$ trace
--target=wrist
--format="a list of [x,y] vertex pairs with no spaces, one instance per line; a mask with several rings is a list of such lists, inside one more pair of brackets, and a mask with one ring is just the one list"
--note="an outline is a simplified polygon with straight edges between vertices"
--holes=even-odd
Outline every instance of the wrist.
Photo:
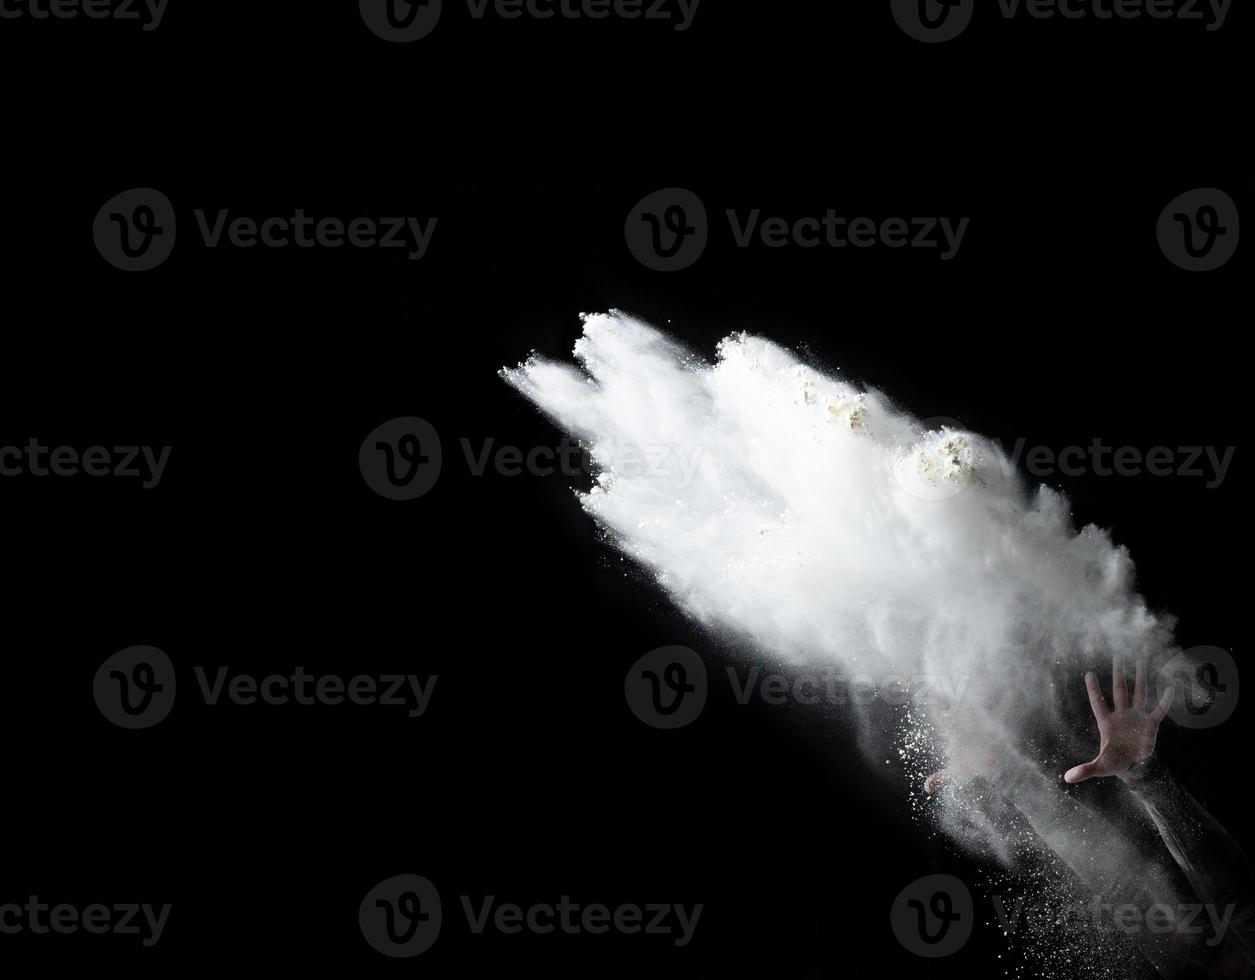
[[1157,754],[1152,750],[1148,756],[1136,763],[1123,773],[1119,773],[1118,777],[1124,782],[1134,784],[1140,784],[1159,777],[1166,771]]

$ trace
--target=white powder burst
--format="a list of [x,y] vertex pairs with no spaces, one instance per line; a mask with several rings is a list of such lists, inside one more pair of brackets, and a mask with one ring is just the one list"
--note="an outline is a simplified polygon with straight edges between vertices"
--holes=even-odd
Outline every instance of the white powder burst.
[[1127,552],[1096,527],[1073,531],[1065,499],[1045,487],[1028,494],[1001,448],[972,432],[926,430],[882,396],[822,374],[767,340],[739,333],[719,343],[717,362],[708,365],[641,321],[614,312],[587,317],[574,354],[584,369],[539,358],[502,372],[506,380],[585,444],[599,472],[593,490],[580,500],[625,552],[652,570],[678,605],[705,623],[734,630],[776,655],[796,660],[877,663],[886,670],[954,678],[975,687],[1010,680],[1005,671],[1069,661],[1097,664],[1117,650],[1129,658],[1156,652],[1167,642],[1167,630],[1132,589],[1133,571]]
[[[1083,702],[1082,673],[1109,663],[1112,654],[1160,661],[1172,651],[1172,620],[1151,613],[1135,590],[1130,555],[1095,526],[1074,530],[1066,500],[1048,487],[1028,488],[996,442],[954,427],[932,432],[877,391],[865,390],[812,368],[788,351],[760,337],[740,333],[722,340],[711,364],[639,320],[613,312],[587,316],[574,352],[578,366],[535,357],[501,375],[585,446],[598,470],[593,489],[579,500],[624,553],[650,570],[678,606],[704,624],[746,640],[770,657],[854,673],[913,678],[917,701],[892,719],[862,716],[862,744],[878,766],[899,757],[915,782],[934,758],[972,762],[994,748],[1036,781],[1031,794],[1062,792],[1062,768],[1093,755],[1093,735],[1062,719],[1062,701]],[[1019,845],[986,820],[940,803],[941,826],[956,839],[982,838],[980,849],[1010,863]],[[1060,834],[1050,842],[1055,853],[1101,888],[1104,859]],[[1112,848],[1112,860],[1127,860],[1128,849]]]

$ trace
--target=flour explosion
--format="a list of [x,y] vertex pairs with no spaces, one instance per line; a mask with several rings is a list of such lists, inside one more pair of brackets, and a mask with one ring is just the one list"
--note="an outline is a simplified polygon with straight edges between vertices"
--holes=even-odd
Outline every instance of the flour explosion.
[[1000,800],[1015,808],[1015,819],[950,790],[935,809],[940,827],[959,843],[1011,868],[1020,860],[1027,816],[1032,835],[1093,894],[1140,888],[1145,902],[1169,894],[1166,877],[1136,850],[1127,833],[1063,786],[1063,770],[1092,756],[1096,743],[1081,679],[1086,669],[1107,672],[1114,654],[1156,666],[1174,654],[1171,619],[1151,612],[1135,589],[1131,556],[1099,527],[1074,528],[1066,499],[1048,487],[1029,487],[997,443],[972,432],[925,426],[885,397],[818,370],[768,340],[742,333],[723,339],[711,363],[630,315],[588,315],[571,364],[535,357],[501,375],[585,447],[595,466],[595,485],[578,500],[619,548],[649,572],[677,605],[698,621],[778,661],[868,676],[913,678],[909,704],[860,715],[861,741],[873,764],[889,756],[907,760],[912,794],[932,767],[996,778]]

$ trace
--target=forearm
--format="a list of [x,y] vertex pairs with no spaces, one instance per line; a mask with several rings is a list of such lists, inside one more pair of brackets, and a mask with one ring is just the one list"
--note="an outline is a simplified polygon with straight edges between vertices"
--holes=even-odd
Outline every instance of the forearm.
[[[1250,904],[1236,896],[1226,907],[1196,895],[1191,879],[1164,854],[1159,861],[1142,853],[1122,829],[1025,761],[1004,758],[990,775],[998,789],[1026,819],[1037,836],[1069,868],[1093,898],[1096,908],[1138,910],[1141,928],[1122,930],[1163,977],[1173,980],[1192,980],[1197,977],[1255,977],[1255,961],[1249,956]],[[1208,874],[1211,857],[1203,842],[1210,826],[1219,826],[1185,793],[1162,779],[1163,774],[1150,770],[1140,788],[1159,808],[1160,817],[1168,824],[1184,823],[1187,827],[1185,848],[1192,854],[1196,870]],[[1172,927],[1165,931],[1148,927],[1158,914],[1169,914]],[[1212,877],[1213,891],[1237,895],[1232,883]],[[1208,822],[1198,832],[1193,829],[1203,816]],[[1211,904],[1211,915],[1198,908],[1202,903]],[[1221,829],[1224,840],[1240,853]]]
[[1228,928],[1229,936],[1251,962],[1255,964],[1255,913],[1250,900],[1247,858],[1241,847],[1195,798],[1178,784],[1158,755],[1153,754],[1146,760],[1120,776],[1153,822],[1172,857],[1182,870],[1200,901],[1231,917]]
[[[1100,909],[1138,909],[1140,921],[1146,921],[1152,908],[1163,907],[1174,913],[1191,900],[1188,883],[1166,858],[1160,863],[1146,858],[1125,835],[1124,831],[1027,762],[1006,758],[993,776],[999,789],[1029,823],[1037,837],[1068,867],[1092,898],[1093,906]],[[1128,932],[1130,939],[1163,976],[1179,980],[1208,975],[1194,961],[1189,938],[1175,929],[1165,933],[1142,928]]]

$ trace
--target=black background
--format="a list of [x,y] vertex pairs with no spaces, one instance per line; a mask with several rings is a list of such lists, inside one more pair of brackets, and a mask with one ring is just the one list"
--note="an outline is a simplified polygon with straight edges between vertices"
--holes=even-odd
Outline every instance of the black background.
[[[151,950],[123,937],[0,935],[0,960],[116,966],[142,975],[244,966],[440,976],[527,968],[564,976],[998,976],[1015,957],[990,925],[950,961],[925,963],[900,948],[888,927],[889,902],[914,877],[974,869],[910,819],[906,788],[871,776],[833,711],[712,701],[698,723],[673,733],[645,728],[622,700],[625,669],[654,646],[689,644],[719,673],[728,654],[602,544],[560,476],[471,476],[460,443],[555,447],[562,436],[495,376],[531,351],[567,355],[582,312],[621,307],[663,325],[705,355],[726,332],[751,328],[886,392],[921,417],[950,416],[1009,445],[1236,445],[1246,415],[1245,249],[1222,271],[1192,276],[1168,264],[1155,243],[1155,220],[1170,199],[1196,186],[1224,187],[1243,207],[1253,183],[1231,145],[1242,126],[1249,11],[1235,8],[1222,32],[1172,22],[1004,21],[982,11],[962,39],[929,47],[902,34],[883,5],[704,3],[686,34],[653,23],[473,21],[454,4],[428,39],[391,46],[366,31],[354,4],[191,5],[174,2],[156,32],[114,22],[0,20],[6,117],[1,445],[173,445],[164,482],[19,477],[3,479],[5,858],[0,901],[173,903],[165,937]],[[1240,649],[1246,595],[1242,451],[1219,489],[1197,478],[1059,477],[1079,524],[1097,522],[1131,548],[1150,605],[1179,615],[1179,642]],[[769,213],[972,216],[958,259],[917,252],[733,249],[723,234],[691,270],[665,275],[641,267],[623,244],[623,219],[640,197],[667,185],[691,187],[717,216],[726,206]],[[430,711],[418,720],[387,709],[200,705],[190,666],[222,664],[239,671],[439,674]],[[665,937],[471,936],[460,918],[459,894],[516,901],[705,903],[692,945],[676,950]],[[431,251],[418,263],[388,251],[203,248],[191,209],[264,217],[300,208],[315,216],[438,215]],[[91,700],[91,676],[109,653],[141,642],[164,648],[180,667],[180,702],[156,729],[127,733],[107,723]],[[445,931],[421,960],[387,961],[356,929],[357,903],[378,880],[408,871],[428,876],[445,894]],[[180,213],[180,243],[158,270],[126,275],[96,253],[90,222],[111,195],[140,185],[162,189]],[[435,489],[411,503],[378,498],[357,472],[357,448],[371,428],[398,415],[421,415],[440,431],[446,459]],[[1219,731],[1164,735],[1188,785],[1244,838],[1235,768],[1251,728],[1243,708]]]

